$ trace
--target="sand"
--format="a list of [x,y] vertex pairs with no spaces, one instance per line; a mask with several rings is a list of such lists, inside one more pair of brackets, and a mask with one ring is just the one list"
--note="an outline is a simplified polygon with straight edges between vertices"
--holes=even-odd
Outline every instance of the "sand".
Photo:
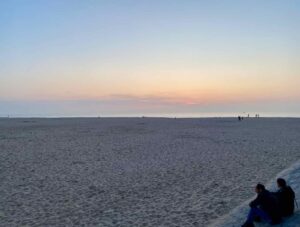
[[253,186],[258,182],[266,183],[278,173],[300,159],[300,119],[273,118],[246,119],[240,122],[233,118],[192,119],[134,118],[75,118],[73,119],[0,119],[0,226],[155,226],[206,226],[227,213],[253,195]]
[[[298,204],[300,203],[300,161],[288,168],[281,172],[273,179],[266,185],[267,189],[273,192],[278,190],[276,183],[276,179],[280,177],[285,179],[288,183],[288,185],[292,188],[295,193],[295,197],[296,201],[295,210],[294,214],[290,217],[284,218],[280,224],[273,226],[276,227],[300,227],[300,209]],[[241,223],[244,223],[250,208],[249,209],[249,204],[256,196],[246,201],[237,207],[233,209],[230,213],[223,216],[218,219],[209,226],[213,227],[236,227],[241,226]],[[255,227],[270,227],[270,224],[264,221],[260,222],[255,222]]]

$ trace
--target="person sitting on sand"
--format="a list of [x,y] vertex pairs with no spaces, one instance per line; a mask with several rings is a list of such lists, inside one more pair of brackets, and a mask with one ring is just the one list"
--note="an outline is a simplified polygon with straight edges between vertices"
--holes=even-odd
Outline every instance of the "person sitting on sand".
[[241,226],[244,227],[253,227],[254,225],[253,223],[257,216],[261,219],[266,221],[271,224],[276,224],[280,223],[280,217],[277,199],[276,198],[272,193],[265,189],[265,186],[261,184],[257,184],[255,188],[257,195],[256,199],[252,201],[249,205],[251,208],[248,215],[246,222]]
[[277,185],[279,189],[275,194],[278,199],[280,212],[283,217],[291,216],[294,212],[294,206],[295,194],[291,187],[287,185],[287,184],[285,180],[281,178],[278,178],[277,181]]

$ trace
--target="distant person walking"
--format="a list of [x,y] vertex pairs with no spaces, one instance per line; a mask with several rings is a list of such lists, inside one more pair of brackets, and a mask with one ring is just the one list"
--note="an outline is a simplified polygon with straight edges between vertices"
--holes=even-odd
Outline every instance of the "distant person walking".
[[286,181],[284,179],[280,178],[278,178],[277,181],[277,185],[279,189],[275,194],[278,199],[280,212],[281,216],[285,217],[290,216],[294,213],[294,206],[295,198],[295,194],[291,187],[287,185]]
[[246,222],[241,226],[244,227],[253,227],[254,225],[253,223],[256,217],[266,221],[271,224],[276,224],[280,223],[280,215],[279,210],[278,203],[276,198],[272,193],[265,189],[265,186],[261,184],[257,184],[255,188],[257,195],[256,199],[249,203],[250,209]]

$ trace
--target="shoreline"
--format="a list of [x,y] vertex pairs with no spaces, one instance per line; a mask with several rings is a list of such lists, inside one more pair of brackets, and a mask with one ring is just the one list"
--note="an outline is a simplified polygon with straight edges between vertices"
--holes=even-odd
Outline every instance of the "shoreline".
[[[49,120],[54,119],[63,119],[61,120],[68,119],[235,119],[238,117],[238,113],[237,115],[219,116],[190,116],[174,115],[160,116],[152,115],[154,116],[149,115],[131,116],[100,116],[102,115],[96,116],[8,116],[10,117],[5,116],[1,117],[0,115],[0,120],[7,120],[12,119],[16,120],[21,119],[45,119]],[[243,116],[244,120],[261,119],[300,119],[300,116],[269,116],[264,116],[257,117],[249,116],[251,117]]]

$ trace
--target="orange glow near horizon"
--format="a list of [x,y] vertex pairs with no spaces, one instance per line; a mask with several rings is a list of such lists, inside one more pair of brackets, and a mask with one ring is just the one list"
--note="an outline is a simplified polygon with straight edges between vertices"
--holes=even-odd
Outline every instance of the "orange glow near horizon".
[[61,58],[41,59],[33,66],[29,65],[13,71],[4,69],[5,79],[0,85],[0,99],[17,100],[93,100],[112,99],[120,97],[130,97],[141,100],[148,97],[173,103],[181,103],[187,105],[214,103],[251,102],[269,100],[291,100],[300,99],[298,88],[300,84],[300,79],[298,75],[299,67],[296,61],[287,61],[289,54],[280,56],[272,53],[264,54],[259,53],[252,59],[244,55],[231,57],[219,56],[209,56],[197,62],[189,57],[181,60],[169,58],[160,60],[152,59],[151,63],[137,59],[135,55],[133,60],[126,62],[125,58],[112,62],[106,59],[96,59],[91,60],[82,58],[59,59]]
[[300,97],[298,90],[297,83],[292,84],[282,83],[274,81],[272,83],[263,85],[249,80],[243,83],[238,84],[222,81],[209,81],[203,82],[195,80],[191,81],[185,80],[180,81],[175,79],[171,80],[162,79],[161,81],[133,81],[129,84],[123,84],[120,82],[114,84],[106,85],[86,81],[82,82],[62,83],[58,84],[54,83],[48,83],[46,90],[43,86],[37,87],[33,87],[22,92],[22,97],[19,96],[20,91],[14,95],[8,96],[7,99],[24,100],[98,100],[125,98],[131,98],[138,99],[151,98],[164,100],[171,103],[180,103],[188,105],[211,103],[218,103],[252,101],[295,99]]

